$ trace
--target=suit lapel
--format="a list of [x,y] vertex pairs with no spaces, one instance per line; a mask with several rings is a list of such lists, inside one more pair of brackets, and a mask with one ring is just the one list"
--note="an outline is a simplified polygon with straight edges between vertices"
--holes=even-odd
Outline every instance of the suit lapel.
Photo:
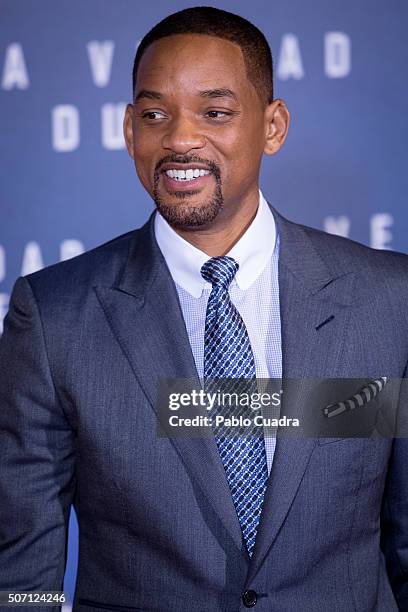
[[[282,341],[282,379],[318,378],[339,376],[337,369],[350,313],[354,276],[350,271],[335,271],[329,268],[317,252],[304,228],[288,221],[272,209],[280,233],[279,283]],[[273,463],[267,489],[255,547],[248,574],[248,584],[254,578],[285,520],[308,465],[316,440],[312,438],[294,439],[278,437]],[[280,414],[301,418],[308,408],[304,402],[299,385],[286,386],[284,390]]]
[[[95,286],[96,293],[114,334],[130,364],[139,383],[153,409],[157,411],[157,384],[160,379],[191,379],[200,385],[175,285],[155,240],[152,216],[148,222],[133,238],[122,276],[113,287]],[[316,251],[304,227],[288,221],[272,209],[280,233],[279,285],[282,334],[282,354],[283,378],[317,378],[338,376],[336,369],[344,340],[344,335],[350,313],[354,276],[350,270],[333,270]],[[255,547],[248,574],[248,585],[258,572],[285,519],[299,487],[315,444],[313,439],[294,439],[278,438]],[[193,482],[197,481],[237,547],[243,549],[242,534],[214,437],[186,438],[174,437],[170,439]],[[282,403],[282,414],[299,416],[305,408],[298,392],[292,386]]]
[[[155,239],[152,215],[147,224],[136,233],[132,241],[123,275],[113,287],[97,286],[95,291],[113,332],[131,366],[134,373],[147,399],[160,419],[157,403],[158,382],[163,379],[190,379],[198,389],[200,384],[175,286]],[[171,437],[170,439],[193,482],[198,483],[238,548],[242,550],[242,535],[225,474],[214,438],[202,436],[193,438],[181,437]]]

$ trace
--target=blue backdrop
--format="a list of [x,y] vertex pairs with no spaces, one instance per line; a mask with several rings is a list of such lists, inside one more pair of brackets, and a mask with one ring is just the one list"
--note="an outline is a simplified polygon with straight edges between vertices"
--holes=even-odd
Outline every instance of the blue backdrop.
[[[131,98],[131,71],[135,48],[146,31],[167,14],[198,3],[163,0],[147,3],[128,0],[43,0],[39,3],[26,0],[0,0],[0,102],[1,106],[0,257],[0,334],[11,288],[16,277],[77,254],[143,224],[154,206],[136,178],[133,164],[125,151],[121,129],[124,107]],[[250,1],[215,1],[211,4],[240,14],[258,25],[269,39],[274,58],[276,96],[284,98],[293,116],[289,136],[283,150],[275,157],[264,159],[261,184],[264,194],[286,217],[381,248],[408,251],[406,194],[408,190],[407,146],[408,130],[407,38],[408,4],[403,0],[330,0]],[[72,597],[76,571],[77,523],[72,512],[65,586]]]

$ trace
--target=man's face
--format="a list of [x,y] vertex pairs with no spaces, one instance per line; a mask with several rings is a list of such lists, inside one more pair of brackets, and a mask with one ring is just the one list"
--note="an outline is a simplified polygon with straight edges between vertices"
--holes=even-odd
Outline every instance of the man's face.
[[258,180],[261,158],[264,151],[266,131],[265,108],[247,76],[241,49],[236,45],[223,39],[209,36],[184,34],[170,36],[156,41],[145,50],[138,68],[134,105],[127,108],[125,123],[125,135],[129,152],[134,160],[137,173],[143,185],[154,200],[158,209],[171,225],[185,229],[205,228],[221,221],[227,221],[245,198],[258,190]]

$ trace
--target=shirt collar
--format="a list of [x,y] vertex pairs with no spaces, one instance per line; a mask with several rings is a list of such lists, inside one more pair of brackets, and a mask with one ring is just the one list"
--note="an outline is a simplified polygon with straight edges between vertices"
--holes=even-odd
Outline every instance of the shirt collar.
[[[276,228],[273,215],[260,189],[259,192],[259,203],[257,212],[251,224],[238,241],[226,255],[234,258],[240,265],[235,277],[236,282],[240,289],[245,290],[252,285],[265,268],[274,250],[276,239]],[[165,259],[173,279],[176,283],[196,298],[200,297],[205,286],[212,287],[202,278],[200,270],[202,266],[209,258],[208,254],[195,247],[179,235],[157,211],[154,220],[154,230],[157,243]]]

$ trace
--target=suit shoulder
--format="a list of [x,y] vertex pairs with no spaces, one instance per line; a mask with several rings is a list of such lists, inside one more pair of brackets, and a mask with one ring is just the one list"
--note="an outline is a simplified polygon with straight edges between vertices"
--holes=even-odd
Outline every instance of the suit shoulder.
[[89,288],[98,283],[108,284],[113,282],[126,262],[129,249],[132,241],[137,240],[138,234],[142,228],[125,233],[98,246],[72,258],[46,267],[25,277],[29,283],[35,295],[40,296],[44,294],[51,295],[54,291],[60,295],[74,292],[86,287]]
[[345,268],[351,271],[357,271],[366,272],[373,271],[374,273],[379,271],[399,277],[408,275],[408,255],[399,251],[376,249],[363,244],[348,238],[336,235],[330,234],[321,230],[313,228],[303,225],[302,227],[311,240],[315,248],[334,271]]

